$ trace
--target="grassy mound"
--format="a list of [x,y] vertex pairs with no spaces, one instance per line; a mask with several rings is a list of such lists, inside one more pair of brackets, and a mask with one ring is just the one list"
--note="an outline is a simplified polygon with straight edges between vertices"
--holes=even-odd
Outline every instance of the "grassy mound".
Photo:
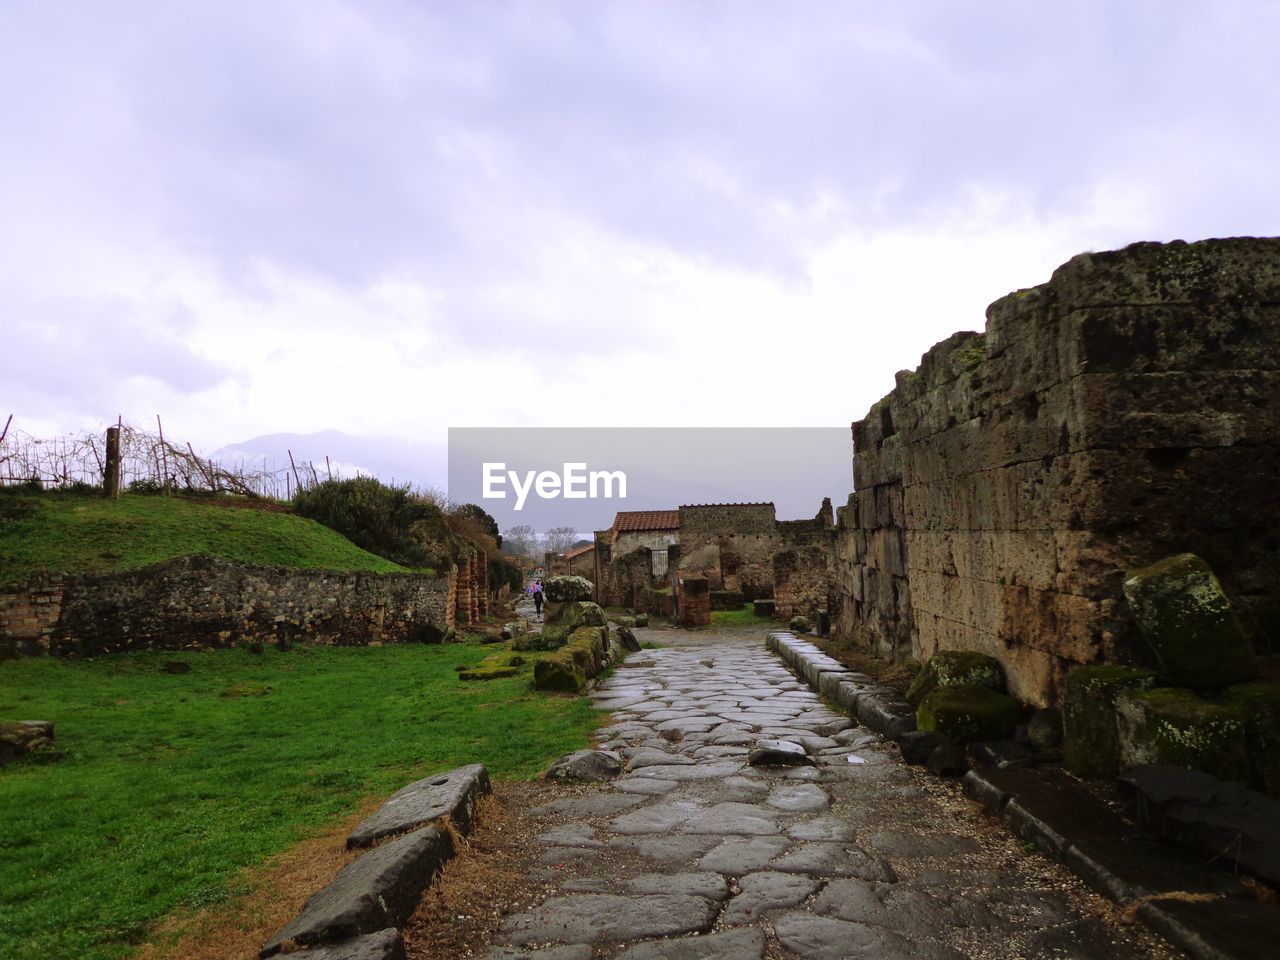
[[[296,648],[292,651],[121,654],[84,662],[36,658],[0,664],[0,717],[47,718],[56,722],[55,748],[66,755],[55,762],[19,761],[0,772],[0,956],[17,960],[56,957],[116,960],[154,936],[156,920],[235,897],[237,873],[352,814],[366,797],[384,797],[412,780],[467,763],[483,761],[494,778],[530,778],[557,756],[584,747],[601,717],[586,698],[545,697],[530,690],[528,675],[459,684],[456,667],[475,662],[488,651],[478,644],[352,648]],[[161,671],[166,660],[184,660],[191,670],[177,675]]]
[[0,584],[16,582],[38,572],[103,573],[131,570],[184,555],[207,554],[244,563],[345,571],[404,572],[406,568],[358,548],[340,534],[316,522],[276,509],[251,509],[248,503],[227,498],[199,498],[126,495],[115,502],[84,494],[36,493],[8,489],[0,490]]

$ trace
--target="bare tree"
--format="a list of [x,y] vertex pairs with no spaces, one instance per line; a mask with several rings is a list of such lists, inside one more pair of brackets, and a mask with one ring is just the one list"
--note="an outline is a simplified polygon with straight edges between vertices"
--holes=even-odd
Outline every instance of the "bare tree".
[[569,527],[557,527],[547,530],[543,538],[546,551],[553,553],[564,553],[578,538],[576,529]]
[[502,533],[502,546],[503,552],[531,557],[536,557],[539,544],[537,532],[532,526],[520,525],[508,529]]

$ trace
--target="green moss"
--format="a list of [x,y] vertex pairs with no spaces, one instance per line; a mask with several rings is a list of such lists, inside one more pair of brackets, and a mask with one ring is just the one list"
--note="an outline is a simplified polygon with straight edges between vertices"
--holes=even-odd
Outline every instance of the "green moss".
[[498,679],[515,676],[519,672],[516,667],[506,666],[478,666],[458,672],[459,679],[465,681],[478,681]]
[[971,742],[1008,739],[1012,735],[1021,715],[1021,710],[1012,698],[980,685],[939,687],[924,698],[917,711],[917,725],[920,730],[943,733],[960,742]]
[[1219,688],[1251,680],[1258,675],[1258,661],[1226,594],[1207,563],[1192,553],[1177,554],[1126,575],[1124,593],[1140,630],[1158,660],[1163,675],[1171,684],[1197,689]]
[[907,701],[917,706],[932,691],[941,687],[958,686],[980,686],[998,693],[1005,692],[1005,679],[1002,666],[995,658],[973,651],[941,651],[933,656],[917,674],[906,694]]
[[1204,771],[1224,779],[1247,782],[1249,778],[1244,714],[1238,708],[1211,703],[1183,688],[1158,688],[1124,693],[1115,700],[1121,767],[1143,764],[1166,764]]
[[1119,771],[1119,749],[1115,709],[1116,697],[1125,692],[1149,689],[1155,686],[1155,675],[1150,671],[1128,666],[1102,665],[1078,667],[1069,673],[1066,681],[1063,707],[1064,757],[1067,767],[1079,776],[1101,778],[1114,777]]
[[540,659],[535,665],[534,678],[535,688],[543,691],[578,693],[586,686],[586,675],[582,668],[569,656],[564,653]]

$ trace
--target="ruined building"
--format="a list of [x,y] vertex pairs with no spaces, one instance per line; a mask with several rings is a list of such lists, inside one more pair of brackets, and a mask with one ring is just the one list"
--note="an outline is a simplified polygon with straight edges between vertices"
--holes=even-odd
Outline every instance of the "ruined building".
[[1074,257],[1041,286],[1012,293],[989,306],[985,333],[958,333],[927,352],[917,370],[898,374],[895,388],[853,426],[855,490],[837,516],[831,604],[838,632],[891,659],[927,658],[938,650],[967,649],[988,653],[1003,662],[1012,694],[1035,705],[1052,704],[1068,667],[1095,662],[1140,662],[1145,657],[1120,589],[1125,571],[1184,550],[1202,555],[1217,573],[1262,650],[1277,643],[1280,624],[1280,239],[1242,239],[1136,244],[1119,251]]
[[675,510],[618,512],[610,530],[595,532],[595,581],[600,604],[659,611],[651,594],[669,588],[672,577],[705,577],[713,604],[735,608],[754,599],[776,597],[787,612],[813,613],[825,607],[832,588],[833,513],[829,499],[813,519],[778,521],[773,502],[684,505]]

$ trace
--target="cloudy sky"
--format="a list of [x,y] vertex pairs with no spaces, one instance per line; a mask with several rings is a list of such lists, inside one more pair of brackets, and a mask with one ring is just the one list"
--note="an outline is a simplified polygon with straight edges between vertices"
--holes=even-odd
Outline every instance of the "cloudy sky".
[[1268,2],[698,2],[341,2],[337,0],[177,2],[2,0],[0,15],[0,413],[35,435],[164,415],[166,429],[206,450],[265,433],[332,431],[440,444],[447,426],[583,425],[839,426],[857,418],[938,338],[982,325],[985,305],[1010,290],[1040,283],[1070,255],[1140,240],[1279,233],[1280,5]]

